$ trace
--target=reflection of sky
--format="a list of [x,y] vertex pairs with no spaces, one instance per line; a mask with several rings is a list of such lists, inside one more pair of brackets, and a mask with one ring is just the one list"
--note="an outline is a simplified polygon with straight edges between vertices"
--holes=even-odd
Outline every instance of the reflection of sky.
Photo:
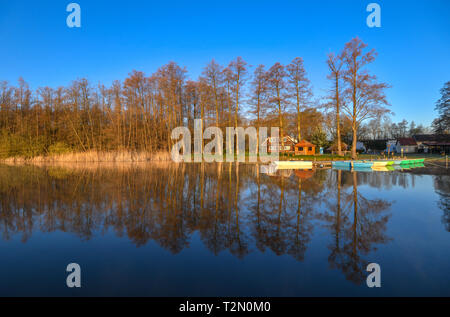
[[366,197],[375,197],[381,194],[383,198],[394,202],[391,209],[392,215],[388,225],[387,235],[393,237],[393,241],[387,245],[381,245],[377,254],[378,262],[383,268],[383,263],[389,264],[389,269],[384,272],[384,279],[391,282],[387,282],[383,285],[384,289],[401,293],[405,290],[405,286],[409,285],[408,294],[413,295],[428,295],[421,292],[419,285],[423,288],[433,289],[436,295],[445,295],[440,290],[446,289],[445,285],[449,282],[444,278],[450,263],[450,256],[443,250],[448,249],[450,240],[449,232],[445,231],[441,219],[443,211],[436,207],[439,198],[434,189],[433,175],[415,175],[409,174],[408,180],[411,185],[414,177],[414,187],[410,185],[406,188],[395,186],[386,191],[381,189],[368,186],[359,186],[358,190]]

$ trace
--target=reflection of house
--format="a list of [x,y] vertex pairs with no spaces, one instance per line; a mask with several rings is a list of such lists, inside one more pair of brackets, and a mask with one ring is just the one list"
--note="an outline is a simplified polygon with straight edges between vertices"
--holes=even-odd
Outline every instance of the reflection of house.
[[314,174],[315,171],[313,170],[302,170],[298,169],[300,170],[295,170],[295,172],[294,172],[297,177],[304,180],[305,179],[311,178]]
[[450,134],[422,134],[418,135],[414,135],[413,137],[416,143],[418,148],[418,152],[429,153],[440,153],[444,152],[446,153],[450,153]]
[[417,152],[417,144],[414,138],[398,138],[395,146],[397,154],[398,153],[413,153]]
[[292,152],[294,151],[294,147],[296,140],[289,136],[284,136],[282,140],[283,144],[280,139],[276,137],[269,137],[265,139],[261,146],[266,146],[267,143],[267,152],[269,153],[274,151],[278,151],[281,153]]
[[315,153],[315,145],[305,140],[303,140],[296,144],[295,145],[295,155],[314,155]]

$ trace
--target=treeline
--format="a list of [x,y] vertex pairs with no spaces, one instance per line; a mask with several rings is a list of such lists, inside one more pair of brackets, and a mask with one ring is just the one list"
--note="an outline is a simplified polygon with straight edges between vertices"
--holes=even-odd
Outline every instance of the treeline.
[[450,81],[447,81],[444,85],[440,90],[441,97],[436,103],[435,109],[438,113],[438,117],[433,121],[433,127],[435,132],[440,133],[450,133]]
[[405,118],[399,122],[392,122],[389,117],[386,117],[381,120],[374,119],[363,125],[360,129],[360,134],[359,132],[360,139],[369,140],[380,140],[395,139],[405,137],[411,137],[418,134],[428,134],[434,132],[430,127],[426,127],[421,124],[417,125],[414,121],[408,122]]
[[328,97],[320,99],[314,98],[302,58],[297,57],[288,65],[276,63],[267,69],[263,64],[252,68],[239,56],[224,67],[213,60],[205,66],[201,75],[196,81],[188,78],[186,69],[172,62],[159,68],[155,73],[149,75],[134,70],[123,82],[115,81],[108,87],[100,83],[95,85],[84,79],[75,80],[67,87],[50,88],[45,86],[33,92],[24,80],[20,78],[17,86],[12,86],[5,82],[0,82],[0,156],[31,156],[78,151],[167,151],[175,141],[170,138],[171,130],[178,126],[187,126],[193,129],[193,121],[197,118],[203,119],[203,127],[214,125],[223,128],[229,126],[279,126],[281,135],[290,134],[300,140],[305,138],[323,146],[335,140],[340,143],[341,135],[353,141],[356,155],[356,140],[363,121],[372,118],[378,119],[390,112],[382,105],[388,105],[383,91],[388,85],[378,82],[375,76],[369,74],[365,66],[375,59],[375,51],[365,52],[366,44],[357,38],[348,42],[340,54],[330,54],[327,61],[330,71],[330,87]]

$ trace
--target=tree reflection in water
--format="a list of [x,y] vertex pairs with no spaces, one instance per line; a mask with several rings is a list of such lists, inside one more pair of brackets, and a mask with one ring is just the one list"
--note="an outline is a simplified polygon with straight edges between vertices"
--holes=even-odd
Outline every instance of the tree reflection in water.
[[338,170],[334,174],[336,178],[336,187],[330,187],[330,190],[335,190],[336,201],[328,201],[328,210],[320,217],[325,221],[326,225],[333,234],[333,243],[329,246],[330,252],[328,259],[331,267],[339,269],[344,273],[347,279],[355,283],[359,284],[363,282],[367,274],[365,270],[368,262],[362,257],[372,251],[376,250],[376,245],[386,243],[390,240],[385,233],[387,224],[391,214],[387,212],[392,204],[382,199],[374,199],[370,200],[362,196],[358,191],[358,177],[360,173],[365,179],[368,173],[346,172],[343,176],[343,172]]
[[1,200],[0,227],[3,239],[7,240],[19,233],[25,243],[35,231],[50,232],[59,231],[73,233],[86,241],[112,230],[118,237],[126,236],[137,246],[142,246],[152,240],[175,255],[188,247],[193,234],[197,232],[203,244],[216,256],[225,250],[242,259],[251,252],[272,252],[278,255],[289,255],[299,261],[303,261],[316,226],[326,226],[333,235],[333,242],[330,246],[329,264],[333,267],[342,270],[349,280],[359,283],[366,274],[364,256],[376,249],[376,245],[390,241],[385,234],[390,203],[380,199],[367,199],[358,192],[358,179],[365,181],[367,177],[356,173],[324,170],[310,171],[280,171],[273,175],[261,174],[257,165],[233,163],[199,164],[154,164],[148,165],[77,166],[73,167],[0,166],[0,194]]
[[443,212],[442,218],[442,222],[445,226],[446,230],[450,232],[450,175],[434,175],[434,186],[435,190],[439,197],[438,206]]

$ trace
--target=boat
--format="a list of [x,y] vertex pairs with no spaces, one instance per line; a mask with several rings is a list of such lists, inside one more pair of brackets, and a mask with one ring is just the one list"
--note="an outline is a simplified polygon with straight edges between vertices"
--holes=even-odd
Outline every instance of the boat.
[[371,168],[373,164],[373,162],[367,161],[333,161],[332,163],[332,167],[338,169],[348,169],[367,168]]
[[373,166],[373,162],[369,161],[354,161],[353,164],[353,168],[371,168]]
[[425,158],[419,158],[417,159],[406,159],[394,160],[394,165],[401,164],[405,165],[407,164],[424,163]]
[[277,169],[312,169],[313,167],[313,162],[311,161],[274,161],[274,165],[275,165]]
[[393,163],[393,161],[387,160],[376,160],[378,161],[373,161],[373,167],[383,167],[388,165],[392,165]]
[[351,162],[349,161],[334,161],[332,162],[332,166],[333,168],[344,169],[350,169],[351,167]]
[[372,170],[374,171],[378,171],[378,172],[380,171],[387,172],[391,170],[390,168],[392,167],[389,166],[372,166]]
[[361,172],[373,172],[373,171],[372,167],[368,166],[354,166],[352,170],[352,171]]

